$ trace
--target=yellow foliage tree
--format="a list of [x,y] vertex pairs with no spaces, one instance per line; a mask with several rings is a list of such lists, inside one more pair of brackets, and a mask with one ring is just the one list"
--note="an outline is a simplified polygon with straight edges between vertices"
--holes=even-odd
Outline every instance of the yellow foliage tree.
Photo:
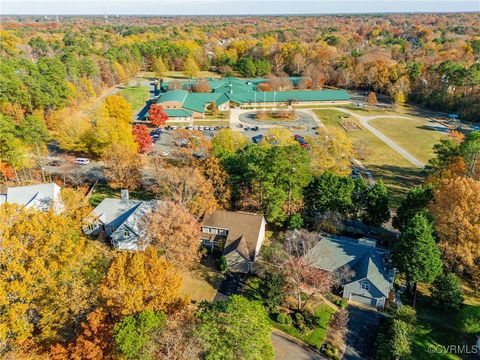
[[164,311],[169,312],[174,310],[184,302],[180,299],[181,277],[176,271],[173,265],[164,258],[159,256],[154,248],[150,247],[144,252],[119,252],[112,261],[105,278],[100,288],[100,294],[106,305],[115,316],[124,316],[134,314],[145,310]]
[[[9,345],[22,343],[34,335],[39,342],[58,339],[64,330],[73,328],[74,322],[88,310],[96,300],[95,290],[97,281],[96,273],[95,258],[102,255],[95,245],[83,237],[78,222],[64,215],[57,216],[50,212],[41,212],[4,204],[0,209],[0,235],[1,241],[0,264],[0,344]],[[92,276],[84,276],[88,272],[92,272]]]
[[108,180],[110,186],[115,189],[119,188],[130,189],[132,190],[138,187],[141,180],[141,174],[142,162],[138,152],[122,144],[111,144],[104,149],[102,156],[102,160],[104,163],[104,172]]
[[92,133],[93,131],[92,123],[87,116],[76,113],[72,114],[66,110],[57,115],[56,132],[56,139],[58,140],[60,148],[68,151],[72,151],[86,153],[90,151],[94,137]]
[[160,58],[158,58],[153,62],[152,67],[156,77],[162,78],[166,76],[168,71],[168,69],[166,65],[162,59]]
[[116,62],[115,61],[112,65],[113,72],[115,76],[115,82],[118,83],[122,83],[126,81],[127,79],[127,74],[124,68],[120,63]]
[[197,64],[193,58],[192,57],[188,57],[185,62],[184,65],[183,71],[184,75],[190,78],[196,77],[197,76],[199,72],[199,68]]
[[243,136],[240,132],[233,131],[228,128],[226,129],[222,129],[213,137],[212,142],[213,151],[217,156],[221,156],[227,154],[231,154],[235,153],[239,149],[244,147],[249,143],[248,139]]
[[311,156],[311,164],[312,168],[315,173],[321,173],[325,171],[329,171],[339,175],[348,175],[350,172],[350,159],[353,154],[353,146],[351,141],[342,130],[332,128],[327,131],[319,128],[319,136],[313,141],[309,141],[311,148],[310,154]]
[[104,148],[111,144],[116,144],[123,145],[132,150],[136,150],[137,146],[132,131],[132,121],[133,113],[130,105],[123,96],[117,95],[107,96],[100,108],[96,117],[95,131],[96,139],[93,150],[96,154],[101,154]]
[[294,139],[292,132],[284,127],[278,128],[272,128],[268,130],[266,135],[264,139],[261,143],[261,145],[277,145],[281,146],[292,145],[298,143]]

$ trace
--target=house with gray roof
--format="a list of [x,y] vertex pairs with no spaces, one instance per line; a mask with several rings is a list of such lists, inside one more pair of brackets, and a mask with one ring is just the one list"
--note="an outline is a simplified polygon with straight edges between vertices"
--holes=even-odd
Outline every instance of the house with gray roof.
[[393,286],[393,281],[395,272],[389,263],[389,251],[376,247],[376,240],[365,238],[355,239],[337,236],[321,236],[320,241],[307,253],[305,257],[310,265],[319,269],[330,271],[336,271],[342,269],[350,269],[354,274],[352,278],[346,280],[343,286],[343,297],[351,301],[368,305],[379,308],[384,308],[386,301]]
[[83,229],[85,234],[98,238],[102,238],[110,241],[113,247],[119,250],[130,250],[134,251],[138,250],[143,251],[148,244],[146,240],[147,238],[145,222],[149,213],[158,208],[161,202],[154,200],[145,201],[135,200],[129,200],[128,191],[122,189],[122,194],[121,199],[106,198],[90,213],[84,221]]
[[61,190],[60,186],[54,183],[47,183],[45,184],[39,184],[24,186],[11,187],[7,188],[7,192],[4,194],[0,194],[0,204],[5,203],[16,204],[22,206],[42,211],[47,211],[53,208],[54,214],[60,214],[64,209],[64,205],[60,194]]
[[210,214],[205,216],[201,225],[201,241],[202,245],[211,249],[217,249],[221,251],[227,262],[229,271],[247,273],[251,271],[258,255],[265,238],[265,232],[266,222],[263,216],[258,214],[245,212],[237,212],[218,210]]

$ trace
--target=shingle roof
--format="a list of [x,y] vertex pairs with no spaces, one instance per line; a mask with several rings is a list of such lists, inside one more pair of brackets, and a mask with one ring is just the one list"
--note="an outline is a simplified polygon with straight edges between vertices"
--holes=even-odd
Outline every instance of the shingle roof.
[[360,244],[358,240],[344,237],[334,236],[325,236],[312,248],[306,256],[307,260],[312,266],[329,271],[334,271],[346,265],[355,272],[355,276],[349,282],[363,279],[367,279],[373,283],[382,294],[388,295],[389,287],[388,272],[385,265],[385,260],[388,256],[388,251],[374,247]]
[[57,213],[63,209],[63,205],[61,204],[60,191],[60,187],[54,183],[48,183],[44,184],[38,184],[26,186],[8,187],[6,197],[4,197],[5,202],[24,206],[28,208],[32,207],[42,211],[46,211],[52,207],[53,207]]
[[[263,220],[263,216],[258,214],[243,212],[236,212],[217,210],[203,219],[202,226],[207,226],[229,230],[224,249],[224,256],[230,252],[239,250],[243,256],[251,259],[256,248]],[[209,234],[206,234],[201,237],[208,238]]]
[[125,201],[118,199],[106,198],[93,210],[89,216],[90,217],[98,218],[103,224],[110,224],[118,228],[130,215],[141,202],[137,200],[129,200]]

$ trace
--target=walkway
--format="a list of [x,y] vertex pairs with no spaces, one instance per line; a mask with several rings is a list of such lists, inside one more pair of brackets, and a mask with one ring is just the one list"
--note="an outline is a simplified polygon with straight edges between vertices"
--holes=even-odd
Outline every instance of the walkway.
[[371,132],[375,136],[385,143],[388,146],[394,150],[402,156],[408,161],[419,168],[422,168],[426,165],[407,151],[381,132],[369,124],[368,122],[373,119],[380,118],[392,118],[411,119],[411,117],[404,116],[398,115],[387,115],[365,116],[359,115],[347,109],[335,107],[329,107],[324,109],[330,109],[344,112],[354,117],[360,121],[361,125]]
[[271,339],[275,354],[275,360],[321,360],[326,359],[320,353],[314,350],[307,345],[296,339],[276,329],[272,329]]

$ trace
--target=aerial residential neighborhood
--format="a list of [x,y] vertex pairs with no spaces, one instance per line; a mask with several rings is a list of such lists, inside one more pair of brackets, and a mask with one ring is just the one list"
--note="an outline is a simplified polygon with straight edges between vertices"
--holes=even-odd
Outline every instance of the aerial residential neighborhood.
[[480,359],[480,9],[470,1],[340,1],[332,2],[273,1],[239,2],[116,0],[106,1],[4,0],[0,7],[0,360],[197,360],[355,360]]

